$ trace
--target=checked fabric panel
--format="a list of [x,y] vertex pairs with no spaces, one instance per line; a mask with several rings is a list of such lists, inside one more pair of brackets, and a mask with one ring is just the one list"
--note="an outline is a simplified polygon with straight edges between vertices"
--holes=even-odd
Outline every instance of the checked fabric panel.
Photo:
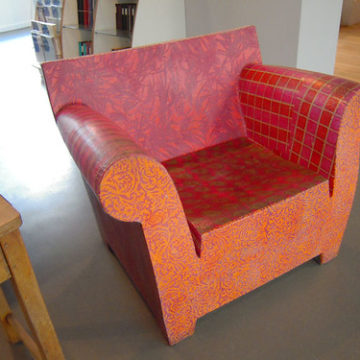
[[351,97],[357,84],[344,79],[333,77],[329,75],[302,71],[286,68],[261,65],[253,65],[245,68],[242,73],[240,83],[240,97],[249,138],[267,147],[284,158],[308,168],[324,176],[330,180],[330,191],[332,192],[334,176],[335,160],[335,151],[341,120],[347,103],[346,99]]

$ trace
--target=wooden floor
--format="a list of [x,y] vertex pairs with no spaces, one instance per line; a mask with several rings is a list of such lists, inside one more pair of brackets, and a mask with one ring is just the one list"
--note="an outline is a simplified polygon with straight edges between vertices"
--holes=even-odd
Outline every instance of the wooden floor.
[[349,26],[344,26],[340,28],[339,38],[337,52],[335,68],[335,75],[356,81],[360,82],[360,24]]

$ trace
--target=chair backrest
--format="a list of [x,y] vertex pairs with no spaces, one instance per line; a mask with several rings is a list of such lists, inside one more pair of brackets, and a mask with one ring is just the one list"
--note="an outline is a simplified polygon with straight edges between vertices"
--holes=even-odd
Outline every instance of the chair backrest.
[[43,70],[51,103],[55,116],[61,108],[68,104],[84,103],[117,123],[140,145],[153,156],[161,161],[244,135],[246,131],[240,108],[238,93],[238,81],[242,68],[249,63],[262,63],[255,27],[248,26],[234,30],[149,46],[96,55],[56,61],[43,64]]

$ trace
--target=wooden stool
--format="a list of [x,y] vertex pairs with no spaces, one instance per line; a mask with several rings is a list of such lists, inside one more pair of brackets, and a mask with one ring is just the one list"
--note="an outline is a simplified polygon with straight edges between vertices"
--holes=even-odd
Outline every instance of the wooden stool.
[[19,229],[22,223],[21,216],[4,198],[0,196],[0,284],[11,278],[15,291],[16,295],[23,311],[31,333],[31,335],[26,331],[13,315],[0,286],[0,322],[3,325],[8,338],[11,343],[15,343],[21,340],[25,344],[35,359],[45,359],[50,360],[65,359],[48,313],[26,250]]

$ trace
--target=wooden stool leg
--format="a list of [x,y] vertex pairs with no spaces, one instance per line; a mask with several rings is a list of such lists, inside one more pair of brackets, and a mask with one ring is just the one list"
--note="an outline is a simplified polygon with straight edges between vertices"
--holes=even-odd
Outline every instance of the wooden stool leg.
[[4,329],[9,341],[14,344],[20,341],[20,339],[17,333],[7,320],[6,320],[8,316],[12,314],[11,310],[8,304],[4,294],[1,288],[0,289],[0,323],[3,325]]
[[43,359],[56,360],[65,358],[63,354],[41,293],[34,273],[24,244],[19,229],[0,239],[0,243],[12,276],[12,280],[17,297],[35,341],[39,347]]

